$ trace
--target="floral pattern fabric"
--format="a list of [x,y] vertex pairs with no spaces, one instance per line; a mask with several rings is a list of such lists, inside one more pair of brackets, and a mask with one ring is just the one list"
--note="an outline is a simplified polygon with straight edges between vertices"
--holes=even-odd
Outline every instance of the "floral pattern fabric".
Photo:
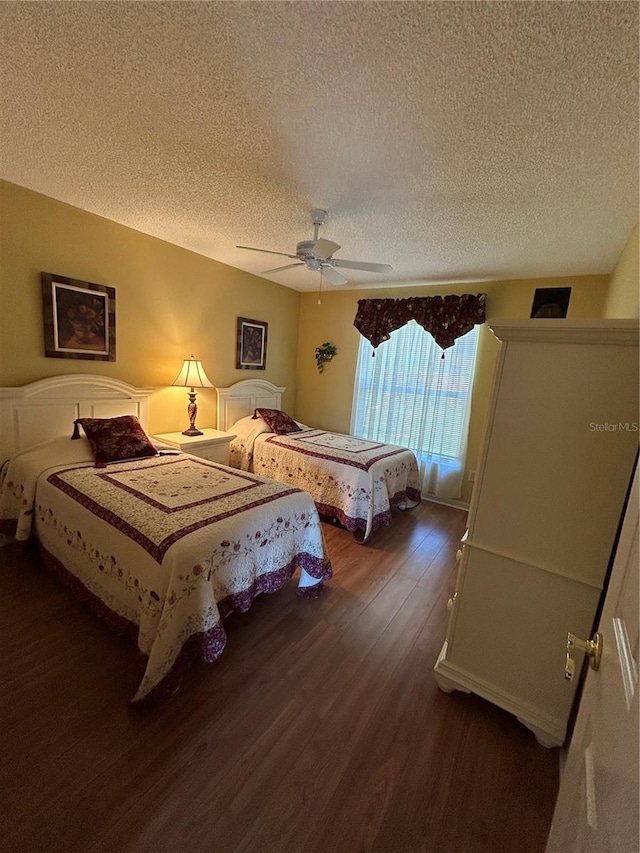
[[111,462],[153,456],[157,455],[157,450],[146,434],[136,417],[132,415],[110,418],[81,418],[74,421],[74,428],[73,439],[79,439],[78,425],[82,426],[94,454],[95,463],[96,467],[102,467]]
[[255,441],[258,435],[272,432],[266,423],[261,417],[247,416],[234,424],[231,429],[235,436],[230,443],[229,465],[232,467],[246,471],[252,470],[253,458],[253,449]]
[[486,319],[486,294],[471,294],[455,295],[451,294],[446,296],[414,297],[403,299],[359,299],[354,325],[358,330],[372,345],[374,350],[383,342],[389,339],[391,332],[400,328],[413,319],[433,336],[434,340],[443,350],[454,345],[456,339],[470,331],[474,325],[484,323]]
[[251,456],[253,472],[304,490],[311,495],[320,513],[337,518],[361,542],[367,541],[374,532],[391,521],[391,506],[413,507],[420,502],[420,483],[417,461],[413,452],[407,449],[320,430],[307,429],[287,436],[256,434],[250,444],[243,438],[243,451]]
[[253,419],[262,418],[272,432],[279,434],[286,434],[300,431],[300,426],[287,414],[280,410],[261,408],[255,408]]
[[[41,453],[23,454],[21,463],[7,466],[0,489],[0,517],[9,520],[17,515],[32,519],[39,541],[51,564],[64,567],[64,572],[122,623],[136,627],[138,649],[146,656],[146,669],[133,701],[137,702],[160,690],[182,659],[186,647],[208,662],[222,654],[226,640],[222,620],[232,610],[246,611],[257,593],[278,591],[300,567],[299,587],[315,595],[332,573],[318,515],[311,498],[302,491],[187,455],[160,457],[116,464],[107,471],[94,469],[91,462],[55,465]],[[27,535],[25,519],[21,526],[21,538]]]

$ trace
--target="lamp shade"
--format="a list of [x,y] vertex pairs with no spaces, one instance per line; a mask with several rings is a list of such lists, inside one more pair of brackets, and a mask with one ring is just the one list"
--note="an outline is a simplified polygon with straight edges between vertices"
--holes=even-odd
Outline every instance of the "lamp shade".
[[178,375],[172,384],[173,386],[188,387],[194,388],[215,387],[208,378],[200,361],[195,359],[193,353],[189,359],[184,360],[182,367]]

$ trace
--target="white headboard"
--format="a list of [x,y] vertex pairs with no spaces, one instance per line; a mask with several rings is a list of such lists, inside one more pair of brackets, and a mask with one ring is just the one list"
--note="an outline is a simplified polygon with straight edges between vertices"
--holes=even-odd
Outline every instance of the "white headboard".
[[279,387],[266,380],[252,379],[239,381],[229,388],[217,388],[218,401],[217,408],[217,422],[219,430],[228,430],[239,419],[253,414],[255,408],[264,408],[281,409],[281,394],[286,390],[285,387]]
[[127,414],[137,415],[145,431],[148,427],[148,397],[156,390],[149,388],[136,388],[120,380],[95,375],[71,374],[37,381],[21,387],[0,388],[0,462],[18,451],[52,438],[72,434],[74,420],[79,417],[114,417]]

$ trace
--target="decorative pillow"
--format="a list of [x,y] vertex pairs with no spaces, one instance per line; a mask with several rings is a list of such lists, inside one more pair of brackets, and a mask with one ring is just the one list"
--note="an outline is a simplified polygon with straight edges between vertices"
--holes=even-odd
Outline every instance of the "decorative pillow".
[[82,426],[94,455],[95,466],[99,468],[111,462],[122,461],[153,456],[157,455],[157,451],[140,424],[138,418],[132,415],[127,415],[118,417],[101,419],[97,418],[82,418],[74,420],[74,431],[71,439],[80,439],[78,426]]
[[254,412],[253,418],[261,417],[275,434],[285,434],[293,432],[301,431],[301,427],[289,416],[284,412],[279,410],[260,408],[256,408]]

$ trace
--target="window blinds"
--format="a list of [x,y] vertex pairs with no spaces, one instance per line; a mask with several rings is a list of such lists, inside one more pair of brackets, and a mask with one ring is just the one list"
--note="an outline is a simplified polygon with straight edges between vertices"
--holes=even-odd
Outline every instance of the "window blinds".
[[371,346],[366,339],[361,338],[355,382],[352,433],[373,440],[409,447],[417,453],[440,458],[463,461],[465,455],[470,403],[479,327],[475,327],[444,352],[446,357],[430,335],[413,320],[391,334],[390,339],[377,349],[373,359]]

